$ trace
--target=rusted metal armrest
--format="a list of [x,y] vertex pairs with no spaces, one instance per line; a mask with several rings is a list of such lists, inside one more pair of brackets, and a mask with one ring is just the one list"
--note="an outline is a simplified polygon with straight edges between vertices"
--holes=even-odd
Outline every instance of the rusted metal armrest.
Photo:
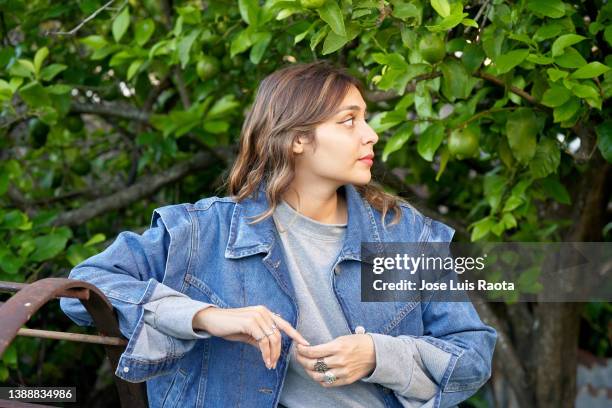
[[[120,331],[116,315],[111,304],[101,291],[94,286],[86,282],[63,278],[47,278],[28,284],[0,281],[0,292],[11,292],[16,294],[0,305],[0,356],[17,335],[69,340],[103,344],[112,367],[117,367],[120,356],[124,350],[127,343]],[[97,336],[72,333],[67,333],[21,328],[46,302],[62,297],[78,298],[91,316],[96,327],[101,335]],[[114,376],[122,407],[144,408],[148,406],[145,383],[131,383]],[[41,406],[29,404],[25,405],[13,405],[14,407]]]

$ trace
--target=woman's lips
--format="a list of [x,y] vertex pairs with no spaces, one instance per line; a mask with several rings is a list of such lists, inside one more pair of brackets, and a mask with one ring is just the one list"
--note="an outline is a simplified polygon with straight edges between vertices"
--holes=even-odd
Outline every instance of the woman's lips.
[[373,165],[373,159],[367,157],[365,158],[359,159],[358,161],[362,162],[371,166]]

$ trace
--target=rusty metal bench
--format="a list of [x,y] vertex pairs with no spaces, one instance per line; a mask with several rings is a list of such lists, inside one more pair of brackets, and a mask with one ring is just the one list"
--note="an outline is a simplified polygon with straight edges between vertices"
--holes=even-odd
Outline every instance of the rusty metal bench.
[[[125,349],[127,341],[120,332],[117,318],[114,309],[106,297],[94,286],[86,282],[62,278],[47,278],[28,284],[0,281],[0,292],[16,293],[4,303],[0,303],[0,357],[16,336],[24,336],[92,343],[103,345],[112,367],[116,368],[120,356]],[[48,302],[63,297],[78,298],[91,316],[100,335],[91,335],[32,329],[22,327],[32,316],[36,312]],[[139,408],[144,408],[148,407],[145,383],[131,383],[114,376],[115,383],[117,387],[120,401],[122,407]],[[29,407],[41,407],[45,406],[4,400],[0,400],[0,405],[4,407],[24,408]]]

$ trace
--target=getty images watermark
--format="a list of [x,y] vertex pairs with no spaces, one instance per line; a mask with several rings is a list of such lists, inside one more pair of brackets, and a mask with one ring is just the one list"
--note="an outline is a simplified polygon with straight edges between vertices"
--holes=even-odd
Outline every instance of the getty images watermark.
[[490,301],[511,302],[571,302],[612,301],[612,242],[512,243],[379,243],[362,242],[361,295],[363,302],[384,301],[465,301],[474,296]]

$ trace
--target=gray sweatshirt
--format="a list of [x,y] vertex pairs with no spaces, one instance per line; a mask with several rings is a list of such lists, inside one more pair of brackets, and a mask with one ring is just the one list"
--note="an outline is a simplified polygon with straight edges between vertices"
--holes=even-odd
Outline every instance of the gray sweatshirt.
[[[332,289],[333,267],[339,253],[346,230],[346,224],[324,224],[303,216],[283,201],[277,207],[273,216],[287,260],[289,273],[294,287],[300,315],[296,329],[313,345],[329,342],[339,336],[352,334]],[[376,367],[371,375],[351,384],[339,387],[324,388],[308,376],[295,358],[294,345],[290,351],[290,361],[279,403],[289,408],[321,406],[350,407],[383,407],[384,403],[374,383],[380,384],[393,390],[404,407],[426,407],[431,405],[438,388],[424,367],[420,353],[439,353],[419,338],[405,336],[397,337],[375,333],[368,333],[373,339],[376,357]],[[192,324],[193,317],[198,311],[214,305],[193,300],[177,291],[174,296],[170,296],[145,304],[144,322],[167,334],[183,339],[209,338],[209,334],[203,331],[194,331]],[[446,355],[430,356],[429,360],[438,358],[445,359]]]

